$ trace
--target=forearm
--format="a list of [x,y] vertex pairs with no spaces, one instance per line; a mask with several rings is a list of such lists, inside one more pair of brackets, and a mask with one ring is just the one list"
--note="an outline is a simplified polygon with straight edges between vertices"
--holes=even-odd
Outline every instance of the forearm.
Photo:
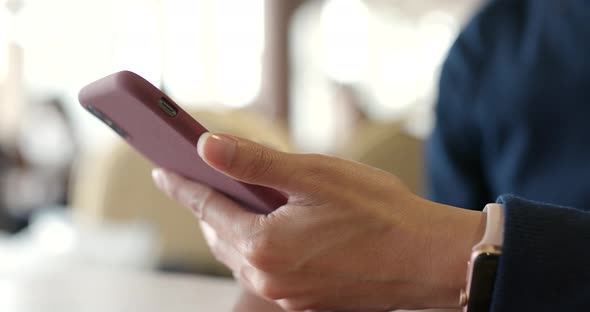
[[480,241],[485,230],[486,222],[486,216],[483,212],[463,209],[435,203],[427,202],[432,212],[444,211],[444,213],[433,213],[429,230],[432,239],[430,251],[426,257],[432,264],[432,275],[433,283],[436,287],[433,296],[433,307],[445,308],[454,308],[459,307],[459,297],[460,289],[465,287],[467,263],[471,253],[472,247]]
[[[498,201],[504,205],[505,216],[503,245],[493,293],[492,311],[520,311],[533,309],[556,310],[587,310],[590,306],[590,264],[590,252],[586,247],[590,241],[590,212],[583,210],[534,202],[511,196],[502,196]],[[441,214],[433,213],[440,220],[432,224],[433,237],[431,254],[428,258],[433,262],[433,284],[438,292],[431,297],[436,307],[457,307],[458,289],[465,286],[466,262],[472,247],[482,238],[485,227],[486,214],[430,203],[433,209],[447,209],[447,213]]]

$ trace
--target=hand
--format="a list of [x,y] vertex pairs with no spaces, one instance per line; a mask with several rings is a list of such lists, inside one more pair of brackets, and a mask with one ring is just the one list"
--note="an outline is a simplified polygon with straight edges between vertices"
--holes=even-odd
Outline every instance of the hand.
[[231,136],[206,133],[199,139],[198,152],[205,162],[222,173],[244,182],[272,187],[288,195],[288,203],[267,216],[250,212],[209,187],[189,181],[160,169],[153,171],[156,184],[169,195],[191,209],[202,222],[208,242],[215,256],[232,270],[236,278],[248,289],[288,310],[385,311],[400,308],[410,309],[440,307],[457,307],[459,290],[464,284],[466,264],[471,248],[482,236],[485,223],[483,213],[455,208],[430,202],[413,194],[393,175],[364,165],[323,155],[282,153],[252,142]]

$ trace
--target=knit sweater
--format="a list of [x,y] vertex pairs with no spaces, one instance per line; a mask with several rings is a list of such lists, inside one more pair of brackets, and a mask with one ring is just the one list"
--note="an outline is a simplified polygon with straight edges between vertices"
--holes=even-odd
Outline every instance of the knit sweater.
[[494,292],[493,311],[590,311],[590,185],[590,37],[590,0],[495,0],[488,3],[465,28],[451,49],[442,70],[436,113],[436,125],[427,147],[428,192],[432,200],[459,207],[480,210],[489,202],[499,201],[505,204],[506,214],[504,246]]

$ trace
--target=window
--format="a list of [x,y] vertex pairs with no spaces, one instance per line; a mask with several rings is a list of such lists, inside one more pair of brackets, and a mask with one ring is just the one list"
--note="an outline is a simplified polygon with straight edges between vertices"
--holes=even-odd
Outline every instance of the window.
[[62,95],[70,105],[70,111],[84,134],[92,136],[99,135],[93,131],[94,121],[77,107],[77,92],[83,85],[115,71],[126,69],[134,71],[158,86],[164,87],[169,95],[184,105],[192,106],[243,107],[254,102],[260,90],[262,49],[264,44],[264,9],[263,0],[234,1],[230,0],[54,0],[27,0],[22,8],[11,14],[3,7],[0,23],[10,23],[10,27],[0,27],[0,89],[6,82],[8,41],[3,38],[13,38],[13,43],[22,48],[22,85],[29,93]]
[[[292,52],[294,67],[293,71],[291,123],[296,144],[304,150],[323,152],[329,152],[345,139],[355,116],[347,106],[353,105],[371,120],[391,120],[412,119],[418,135],[424,136],[430,128],[430,111],[435,97],[439,68],[463,22],[480,2],[467,0],[458,1],[402,0],[397,1],[335,0],[326,0],[318,2],[311,2],[301,8],[294,19]],[[341,93],[344,88],[353,98],[352,104],[342,100]]]

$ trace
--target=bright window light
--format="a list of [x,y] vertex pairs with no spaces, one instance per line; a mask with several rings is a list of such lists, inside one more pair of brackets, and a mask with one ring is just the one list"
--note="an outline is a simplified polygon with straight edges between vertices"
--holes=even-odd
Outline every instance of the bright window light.
[[264,42],[264,0],[239,1],[231,0],[216,0],[216,15],[215,32],[216,44],[216,64],[215,97],[220,102],[233,107],[245,106],[255,99],[259,92],[261,81],[261,61]]
[[427,67],[434,68],[440,66],[446,56],[447,52],[459,29],[456,20],[448,13],[441,11],[430,11],[420,18],[417,31],[418,36],[421,40],[421,46],[420,48],[423,60],[428,63]]
[[[25,288],[22,283],[15,282],[15,278],[10,278],[10,275],[6,276],[6,272],[14,273],[23,266],[23,259],[19,259],[22,257],[15,256],[7,252],[6,254],[2,253],[0,256],[2,256],[3,260],[0,264],[0,269],[5,276],[0,282],[0,289],[3,311],[21,311],[25,308],[23,302],[26,302],[27,296],[31,294],[29,289]],[[19,273],[15,274],[16,278],[21,277],[21,275],[16,275]]]
[[9,42],[8,39],[10,35],[8,30],[10,26],[9,23],[11,17],[8,11],[4,7],[0,7],[0,84],[2,84],[6,78],[8,71],[8,46]]
[[[26,88],[41,96],[45,94],[61,94],[66,98],[76,126],[86,142],[106,142],[102,137],[114,138],[78,107],[77,94],[81,87],[90,82],[119,70],[130,70],[139,74],[157,86],[163,86],[166,92],[182,105],[199,105],[209,108],[218,103],[233,107],[240,107],[250,104],[258,95],[261,82],[262,52],[264,44],[264,0],[235,1],[228,0],[26,0],[22,9],[13,17],[14,23],[10,22],[5,8],[0,6],[0,79],[7,74],[6,40],[10,32],[24,50],[24,73]],[[11,24],[11,29],[4,24]]]
[[41,223],[36,225],[32,232],[33,237],[44,250],[52,254],[62,254],[72,250],[74,248],[76,241],[76,234],[71,224],[57,217],[51,216],[47,216]]
[[44,249],[53,254],[61,254],[71,250],[75,242],[75,235],[71,229],[63,225],[56,223],[44,230],[38,238],[40,240],[39,244],[40,243]]
[[158,11],[157,3],[153,0],[134,1],[130,2],[128,1],[124,3],[128,6],[122,19],[121,31],[117,33],[118,35],[115,42],[115,62],[113,71],[128,70],[135,72],[156,86],[160,86],[162,69],[161,68],[162,55],[161,40],[161,21]]
[[237,1],[233,0],[204,0],[196,1],[174,0],[164,0],[163,5],[164,10],[165,52],[165,62],[163,72],[164,84],[169,94],[181,103],[198,105],[216,103],[231,107],[242,107],[251,103],[259,93],[261,77],[261,61],[264,42],[264,0]]
[[362,0],[328,0],[325,5],[321,13],[320,22],[320,27],[324,44],[323,59],[322,63],[326,74],[331,78],[339,82],[348,83],[356,82],[363,78],[363,74],[367,68],[368,59],[369,27],[369,14],[368,9]]
[[163,82],[168,94],[183,105],[207,102],[213,100],[207,91],[212,89],[212,85],[209,79],[214,69],[210,62],[205,61],[210,57],[211,26],[210,2],[206,1],[164,0],[162,4],[164,37],[162,46],[164,55]]
[[367,82],[377,101],[378,105],[371,107],[371,115],[376,118],[390,118],[394,116],[404,116],[404,113],[418,105],[425,104],[434,92],[438,70],[457,31],[456,20],[450,15],[442,11],[428,11],[422,16],[413,20],[401,18],[394,20],[385,20],[375,24],[379,39],[371,43],[375,56],[371,61],[371,79]]
[[93,1],[89,0],[60,0],[50,1],[32,0],[27,2],[23,9],[17,16],[18,24],[18,32],[17,37],[25,52],[25,76],[28,86],[38,91],[61,92],[77,92],[84,84],[112,71],[113,41],[115,35],[119,30],[119,13],[121,7],[116,0]]

